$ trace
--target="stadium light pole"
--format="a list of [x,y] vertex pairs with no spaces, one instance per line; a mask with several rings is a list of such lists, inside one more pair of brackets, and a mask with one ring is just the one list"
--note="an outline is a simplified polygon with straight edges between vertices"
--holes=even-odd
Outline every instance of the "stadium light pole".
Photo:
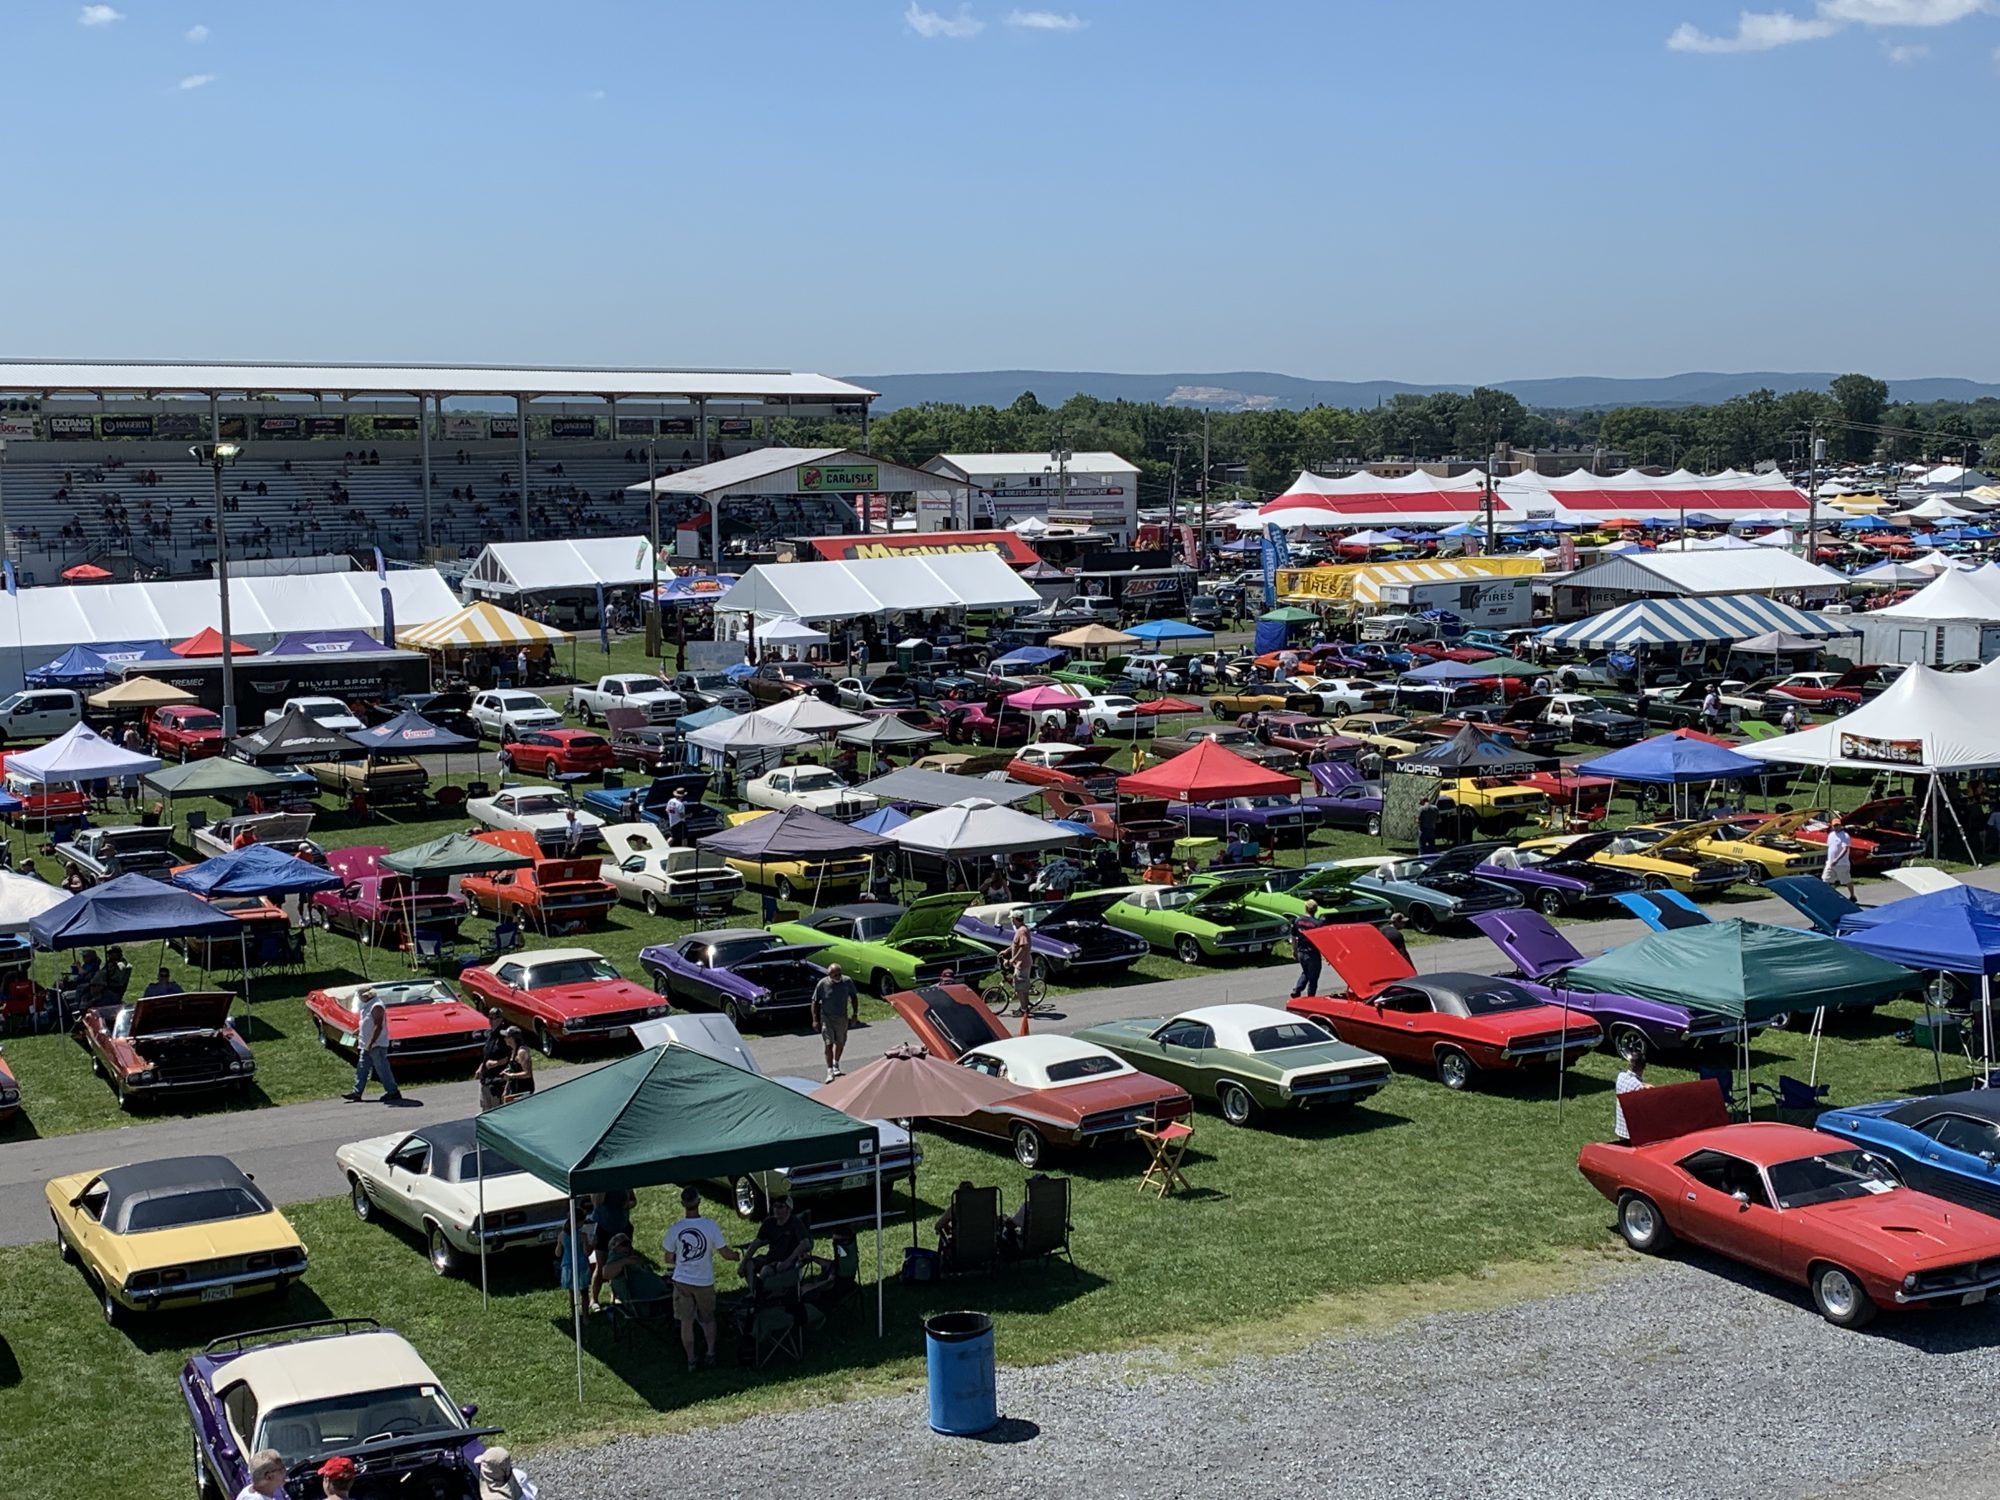
[[648,655],[664,658],[664,635],[662,623],[662,605],[659,595],[659,556],[660,542],[657,485],[658,468],[656,432],[648,437],[649,548],[652,587],[651,598],[652,611],[648,619]]
[[188,451],[195,460],[211,468],[213,475],[221,647],[221,678],[223,731],[226,739],[233,739],[238,730],[233,677],[231,626],[223,482],[223,467],[237,458],[241,450],[236,443],[216,442],[193,445]]

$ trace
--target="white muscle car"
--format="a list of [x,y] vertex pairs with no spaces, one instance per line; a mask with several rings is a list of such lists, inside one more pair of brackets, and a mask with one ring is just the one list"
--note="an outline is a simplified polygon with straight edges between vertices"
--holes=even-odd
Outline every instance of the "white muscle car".
[[469,800],[465,812],[476,823],[488,829],[516,829],[530,832],[544,850],[560,851],[568,844],[569,812],[574,808],[576,824],[583,830],[581,843],[584,848],[596,848],[601,837],[602,819],[577,807],[566,792],[550,786],[506,787],[491,796]]
[[828,768],[808,765],[780,767],[744,784],[744,798],[750,805],[780,811],[797,807],[845,822],[866,816],[878,807],[878,798],[852,790],[840,776]]
[[663,830],[651,823],[622,823],[602,829],[607,853],[600,866],[600,876],[616,888],[621,898],[639,905],[651,916],[667,908],[713,910],[729,907],[744,888],[744,877],[719,855],[693,848],[669,846]]

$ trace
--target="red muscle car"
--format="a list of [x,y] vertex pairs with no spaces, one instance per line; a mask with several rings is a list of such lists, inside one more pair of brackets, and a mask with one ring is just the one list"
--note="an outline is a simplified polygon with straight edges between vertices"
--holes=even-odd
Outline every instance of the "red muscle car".
[[461,878],[460,891],[473,908],[504,918],[510,915],[543,932],[569,931],[602,922],[617,903],[617,890],[599,875],[600,858],[545,858],[533,833],[516,829],[488,831],[473,836],[477,840],[535,860],[534,865]]
[[143,722],[143,734],[150,742],[156,755],[165,760],[191,760],[220,754],[225,746],[222,718],[215,711],[196,705],[168,705],[151,709]]
[[970,703],[962,706],[948,706],[945,712],[945,737],[949,743],[994,747],[1016,747],[1028,744],[1033,735],[1034,721],[1029,714],[1020,709],[1003,706],[996,712],[982,703]]
[[[1927,844],[1914,830],[1920,799],[1892,798],[1865,803],[1844,817],[1843,825],[1850,837],[1850,862],[1856,870],[1887,870],[1925,853]],[[1799,809],[1790,814],[1750,813],[1737,818],[1738,823],[1823,848],[1827,840],[1833,809],[1820,807]]]
[[1249,729],[1259,744],[1293,752],[1307,763],[1335,762],[1351,763],[1364,748],[1361,741],[1335,733],[1326,720],[1316,715],[1287,711],[1250,713],[1239,716],[1236,721],[1238,727]]
[[228,1011],[236,996],[226,992],[184,992],[84,1008],[73,1033],[90,1054],[94,1071],[109,1081],[122,1110],[172,1094],[230,1088],[246,1090],[256,1070],[251,1051],[231,1023]]
[[1167,815],[1168,803],[1163,799],[1129,799],[1119,803],[1094,800],[1089,794],[1048,787],[1043,794],[1044,804],[1055,817],[1088,826],[1103,839],[1117,839],[1122,851],[1143,853],[1155,844],[1171,844],[1186,834],[1186,824]]
[[1499,653],[1479,647],[1460,645],[1438,638],[1404,644],[1404,649],[1411,654],[1431,661],[1448,660],[1464,664],[1473,664],[1498,657]]
[[1554,1063],[1566,1067],[1599,1045],[1601,1030],[1588,1016],[1544,1003],[1513,982],[1483,974],[1418,972],[1376,927],[1363,924],[1329,924],[1306,933],[1349,991],[1343,996],[1309,996],[1288,1001],[1288,1010],[1325,1022],[1341,1040],[1400,1062],[1434,1067],[1442,1083],[1456,1091],[1470,1086],[1479,1070],[1511,1070]]
[[1048,1145],[1090,1145],[1106,1139],[1131,1139],[1136,1129],[1185,1117],[1193,1105],[1187,1091],[1136,1069],[1101,1046],[1046,1032],[1010,1037],[973,989],[957,983],[892,994],[888,1001],[932,1054],[1017,1087],[1021,1092],[975,1114],[948,1117],[942,1122],[1009,1141],[1017,1160],[1030,1170],[1042,1163]]
[[490,964],[461,971],[459,984],[481,1004],[499,1008],[510,1023],[521,1026],[546,1056],[567,1042],[621,1040],[632,1022],[668,1015],[671,1007],[650,988],[623,978],[609,960],[586,948],[550,948],[504,955]]
[[356,1045],[363,1010],[378,997],[386,1006],[389,1053],[394,1067],[435,1062],[471,1062],[481,1055],[489,1028],[485,1014],[460,999],[444,981],[429,977],[336,986],[312,990],[306,998],[307,1009],[322,1046],[351,1052]]
[[1096,800],[1115,797],[1117,774],[1107,763],[1122,750],[1117,744],[1083,746],[1046,742],[1023,747],[1006,769],[1009,778],[1027,784],[1079,793]]
[[1631,1145],[1589,1144],[1580,1151],[1579,1170],[1616,1207],[1619,1230],[1632,1249],[1658,1254],[1678,1237],[1809,1288],[1819,1313],[1841,1327],[1859,1327],[1880,1309],[1976,1305],[2000,1286],[2000,1221],[1901,1185],[1890,1162],[1827,1133],[1775,1122],[1729,1123],[1715,1082],[1705,1080],[1622,1095]]
[[508,737],[498,752],[506,764],[526,774],[536,774],[551,778],[564,774],[591,774],[611,769],[616,762],[611,741],[591,730],[564,728],[558,729],[523,731]]

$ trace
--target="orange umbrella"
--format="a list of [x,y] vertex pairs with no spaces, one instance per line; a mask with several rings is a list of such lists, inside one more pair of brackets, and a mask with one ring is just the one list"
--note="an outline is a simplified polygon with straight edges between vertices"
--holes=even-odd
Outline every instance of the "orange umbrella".
[[62,571],[60,577],[72,581],[97,581],[110,578],[114,575],[109,570],[87,563],[74,566]]
[[1195,715],[1205,712],[1204,706],[1183,699],[1167,697],[1138,704],[1133,711],[1140,716],[1163,717]]

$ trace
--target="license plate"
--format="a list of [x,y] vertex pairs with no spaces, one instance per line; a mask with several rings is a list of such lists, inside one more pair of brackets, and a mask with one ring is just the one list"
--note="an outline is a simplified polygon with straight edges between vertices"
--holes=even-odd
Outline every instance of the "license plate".
[[226,1284],[202,1289],[199,1295],[199,1300],[204,1303],[227,1301],[233,1299],[235,1288],[234,1284]]
[[1983,1302],[1988,1294],[1988,1290],[1983,1288],[1965,1294],[1962,1300],[1962,1305],[1970,1306]]
[[560,1236],[560,1230],[556,1228],[549,1228],[538,1233],[535,1238],[534,1243],[539,1244],[554,1244]]

